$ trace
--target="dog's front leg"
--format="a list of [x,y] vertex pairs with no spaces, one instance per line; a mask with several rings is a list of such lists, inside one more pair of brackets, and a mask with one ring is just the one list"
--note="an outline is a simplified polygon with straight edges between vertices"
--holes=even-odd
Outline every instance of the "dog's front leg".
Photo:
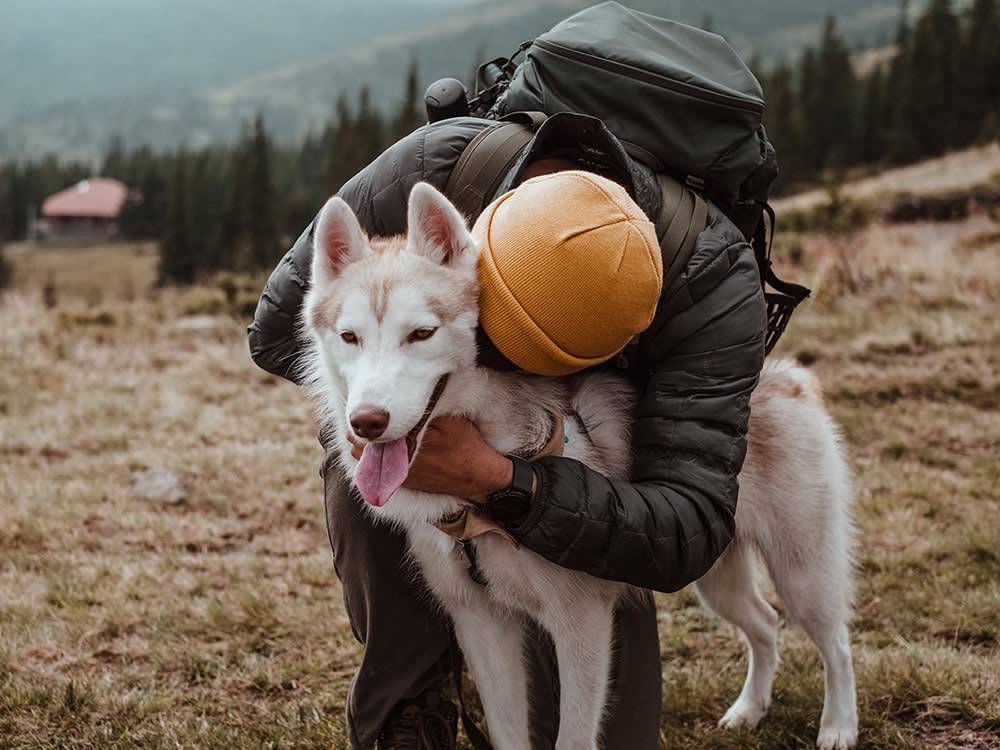
[[468,603],[452,613],[456,635],[481,698],[492,743],[497,750],[529,750],[528,707],[527,672],[524,660],[525,623],[517,613],[501,614],[484,603],[482,605]]
[[593,599],[580,601],[575,608],[564,610],[543,623],[552,636],[557,656],[560,686],[560,724],[555,750],[598,750],[601,725],[607,706],[613,647],[614,629],[613,607],[609,602]]

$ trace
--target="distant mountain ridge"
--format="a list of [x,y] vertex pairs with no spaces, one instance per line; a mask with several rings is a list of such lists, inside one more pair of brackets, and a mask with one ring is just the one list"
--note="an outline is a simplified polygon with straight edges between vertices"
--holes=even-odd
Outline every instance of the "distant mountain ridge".
[[[407,65],[417,58],[422,86],[446,75],[467,79],[477,61],[511,53],[521,41],[536,36],[576,10],[594,4],[585,0],[510,0],[506,2],[458,2],[454,8],[439,0],[385,0],[362,8],[349,0],[285,0],[281,5],[254,0],[236,17],[228,0],[175,0],[165,18],[142,21],[130,0],[91,0],[48,29],[17,0],[0,38],[0,159],[35,157],[48,153],[99,162],[113,135],[121,135],[129,148],[147,143],[158,150],[234,142],[244,121],[260,111],[278,142],[295,143],[330,119],[338,95],[345,92],[354,104],[360,86],[369,86],[374,104],[388,111],[400,101]],[[876,46],[891,36],[899,14],[898,0],[758,0],[750,7],[741,0],[713,0],[695,5],[681,0],[636,0],[631,7],[700,26],[707,21],[743,55],[769,61],[796,56],[803,46],[817,43],[823,18],[833,13],[845,38],[859,46]],[[88,33],[81,7],[102,23],[101,33]],[[63,6],[66,0],[38,0],[30,8]]]

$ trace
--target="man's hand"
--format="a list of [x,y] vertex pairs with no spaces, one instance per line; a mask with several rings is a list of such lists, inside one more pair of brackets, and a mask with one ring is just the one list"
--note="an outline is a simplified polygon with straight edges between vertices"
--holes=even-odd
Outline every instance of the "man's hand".
[[[455,495],[478,504],[484,503],[490,493],[509,486],[513,475],[512,462],[487,444],[474,424],[466,419],[457,417],[442,417],[430,422],[417,453],[412,463],[404,487],[420,491]],[[364,445],[355,442],[349,434],[353,457],[360,459]]]

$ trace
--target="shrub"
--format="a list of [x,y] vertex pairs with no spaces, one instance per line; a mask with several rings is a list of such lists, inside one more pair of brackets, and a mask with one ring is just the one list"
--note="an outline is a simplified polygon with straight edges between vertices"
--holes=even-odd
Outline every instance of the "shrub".
[[838,183],[830,181],[826,185],[827,201],[807,208],[785,212],[780,218],[783,229],[794,232],[847,232],[865,228],[876,218],[878,211],[874,205],[849,197],[842,192]]
[[797,233],[787,232],[781,232],[775,236],[773,244],[772,258],[778,261],[786,261],[794,265],[800,265],[804,257],[804,244],[801,235]]
[[47,309],[54,309],[58,304],[58,296],[55,281],[53,276],[49,274],[42,288],[42,295],[43,303]]
[[12,270],[10,264],[4,254],[4,250],[2,242],[0,242],[0,290],[6,288],[10,283],[12,275]]

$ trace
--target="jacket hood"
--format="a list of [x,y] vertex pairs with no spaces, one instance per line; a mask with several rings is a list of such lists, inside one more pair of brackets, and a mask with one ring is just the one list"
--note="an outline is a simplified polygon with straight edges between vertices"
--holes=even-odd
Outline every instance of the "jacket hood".
[[629,156],[621,142],[599,118],[577,113],[562,112],[551,116],[544,121],[499,186],[495,198],[513,189],[521,182],[523,174],[528,165],[540,159],[557,157],[574,161],[579,169],[595,173],[621,184],[654,223],[660,208],[659,192],[652,171]]

